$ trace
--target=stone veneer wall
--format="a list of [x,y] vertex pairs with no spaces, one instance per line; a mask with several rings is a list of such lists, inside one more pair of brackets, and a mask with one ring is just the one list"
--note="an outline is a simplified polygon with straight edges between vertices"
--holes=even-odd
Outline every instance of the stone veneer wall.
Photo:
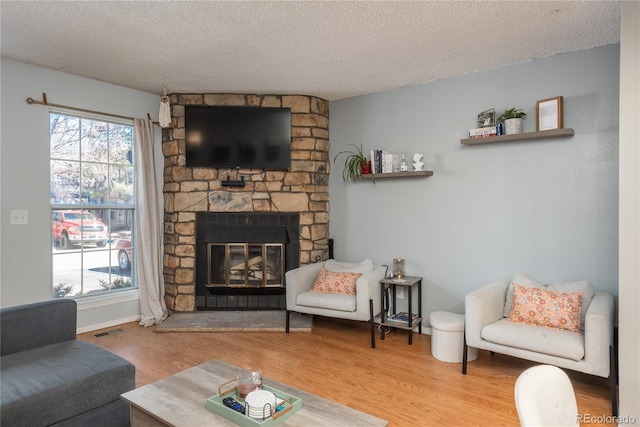
[[[329,211],[328,179],[330,170],[329,155],[328,102],[317,97],[292,95],[191,94],[171,94],[170,98],[172,117],[171,127],[163,129],[162,146],[165,159],[164,176],[164,260],[165,299],[168,309],[175,311],[195,311],[195,221],[197,212],[283,212],[300,214],[300,265],[328,257]],[[222,105],[291,108],[292,118],[291,169],[287,171],[267,171],[255,169],[232,169],[190,168],[185,166],[185,130],[184,105]],[[221,181],[227,179],[239,179],[238,175],[245,176],[246,186],[242,188],[222,187]]]

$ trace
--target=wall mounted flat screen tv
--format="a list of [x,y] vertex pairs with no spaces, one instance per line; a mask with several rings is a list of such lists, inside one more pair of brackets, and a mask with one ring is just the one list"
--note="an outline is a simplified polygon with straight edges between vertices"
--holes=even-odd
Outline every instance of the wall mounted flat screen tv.
[[186,166],[192,167],[227,168],[289,169],[291,165],[291,110],[286,108],[241,107],[231,106],[199,106],[185,106],[185,124]]

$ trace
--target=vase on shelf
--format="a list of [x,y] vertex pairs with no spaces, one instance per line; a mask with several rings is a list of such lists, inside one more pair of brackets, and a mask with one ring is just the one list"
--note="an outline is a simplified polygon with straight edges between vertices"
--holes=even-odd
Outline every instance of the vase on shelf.
[[403,153],[401,162],[400,163],[400,171],[403,172],[407,172],[408,170],[408,163],[405,157],[404,153]]
[[522,133],[522,118],[509,118],[511,119],[506,119],[504,122],[505,133],[506,135],[517,134]]

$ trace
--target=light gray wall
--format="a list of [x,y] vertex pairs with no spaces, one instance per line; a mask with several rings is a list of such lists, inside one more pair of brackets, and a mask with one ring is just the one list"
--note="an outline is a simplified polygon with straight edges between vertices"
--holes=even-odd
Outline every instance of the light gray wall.
[[[42,93],[46,93],[49,102],[126,116],[144,118],[148,113],[157,118],[159,106],[159,96],[32,66],[3,58],[1,64],[1,164],[0,173],[1,193],[1,213],[0,305],[8,306],[51,299],[52,274],[51,257],[49,153],[48,137],[49,119],[47,107],[27,104],[26,97],[42,100]],[[92,326],[107,326],[123,319],[129,320],[139,316],[139,302],[137,298],[122,302],[92,303],[80,308],[78,325],[82,331]],[[29,211],[29,224],[24,226],[9,225],[9,212],[15,209]],[[156,137],[156,162],[161,186],[163,161],[158,130]]]
[[[425,169],[434,171],[433,177],[343,183],[340,165],[333,164],[330,179],[331,213],[331,235],[335,240],[335,258],[354,260],[370,257],[377,263],[390,264],[395,256],[407,259],[407,274],[424,276],[423,306],[425,315],[437,310],[463,312],[465,294],[495,280],[510,279],[516,271],[524,271],[545,282],[586,280],[617,295],[618,263],[618,117],[619,45],[611,45],[385,92],[330,102],[330,159],[348,144],[363,144],[366,151],[375,148],[424,154]],[[477,113],[487,109],[523,108],[528,115],[524,122],[524,132],[535,131],[535,101],[560,95],[564,97],[564,125],[576,129],[572,138],[464,147],[460,142],[476,124]]]
[[[623,2],[622,7],[621,40],[620,113],[620,237],[619,334],[620,346],[619,350],[620,376],[620,416],[635,417],[634,425],[640,425],[640,339],[640,236],[640,123],[638,119],[640,115],[640,2]],[[619,424],[631,424],[624,421]]]

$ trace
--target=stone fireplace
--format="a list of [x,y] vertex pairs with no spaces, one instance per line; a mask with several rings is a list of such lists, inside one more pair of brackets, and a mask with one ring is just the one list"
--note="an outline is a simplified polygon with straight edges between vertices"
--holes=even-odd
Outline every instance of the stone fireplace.
[[[164,258],[165,302],[171,311],[285,308],[283,272],[300,265],[327,258],[329,251],[329,198],[328,187],[329,165],[328,102],[315,97],[296,95],[172,94],[170,98],[172,114],[171,127],[163,129],[164,179]],[[189,168],[185,166],[184,105],[223,105],[291,108],[292,115],[291,170],[281,170]],[[244,187],[224,187],[221,181],[242,179],[246,182]]]

